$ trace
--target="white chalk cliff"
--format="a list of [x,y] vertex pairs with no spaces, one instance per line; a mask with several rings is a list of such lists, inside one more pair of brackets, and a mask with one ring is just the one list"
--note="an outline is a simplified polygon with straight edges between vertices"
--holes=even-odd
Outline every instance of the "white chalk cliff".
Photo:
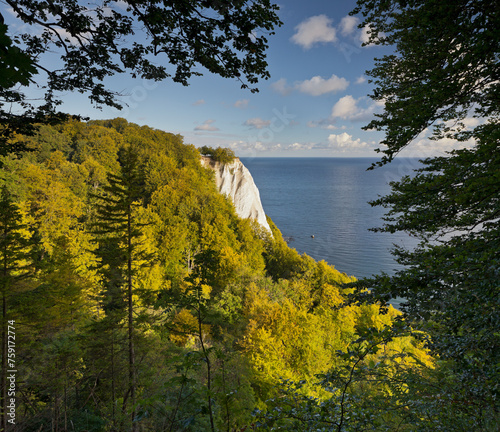
[[242,163],[239,158],[235,158],[231,163],[225,164],[215,161],[211,158],[206,156],[201,156],[201,162],[203,166],[212,168],[215,172],[216,184],[220,193],[227,195],[233,201],[237,214],[242,218],[248,218],[256,220],[261,226],[271,231],[267,221],[265,213],[261,203],[259,191],[249,171]]

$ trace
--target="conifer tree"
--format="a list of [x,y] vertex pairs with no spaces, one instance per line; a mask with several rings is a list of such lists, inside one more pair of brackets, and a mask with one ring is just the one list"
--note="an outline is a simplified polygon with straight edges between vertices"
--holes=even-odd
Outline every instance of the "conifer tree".
[[118,174],[108,173],[108,185],[103,187],[104,194],[98,198],[100,202],[96,205],[96,221],[94,225],[94,231],[99,237],[99,246],[97,253],[100,259],[100,270],[105,287],[104,291],[103,308],[112,325],[117,326],[120,320],[125,319],[128,336],[128,389],[124,399],[124,407],[128,399],[132,408],[131,412],[132,430],[136,430],[137,379],[135,347],[136,333],[134,318],[134,290],[135,276],[141,262],[148,262],[153,258],[142,252],[139,240],[142,225],[136,219],[134,210],[139,206],[142,197],[141,176],[138,169],[137,156],[131,148],[123,148],[119,154],[120,170]]
[[0,196],[0,252],[1,268],[0,273],[1,317],[1,351],[2,355],[1,372],[1,379],[0,407],[1,411],[0,420],[0,427],[2,431],[7,431],[7,384],[6,380],[7,374],[8,346],[8,333],[9,323],[13,325],[13,322],[8,320],[8,300],[14,291],[16,283],[21,279],[27,277],[26,266],[26,262],[29,258],[29,241],[24,237],[20,231],[25,227],[22,223],[22,217],[9,192],[6,186],[3,186]]

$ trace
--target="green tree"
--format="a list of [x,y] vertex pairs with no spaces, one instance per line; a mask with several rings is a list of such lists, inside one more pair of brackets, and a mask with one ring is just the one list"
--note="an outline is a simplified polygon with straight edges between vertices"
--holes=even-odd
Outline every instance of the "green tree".
[[[240,80],[241,87],[257,91],[255,85],[259,79],[269,77],[265,53],[268,47],[266,34],[273,34],[274,27],[281,24],[276,12],[278,7],[267,0],[230,2],[225,0],[171,0],[160,3],[147,1],[125,1],[118,8],[115,1],[106,0],[99,5],[75,0],[56,0],[48,2],[36,0],[5,0],[19,21],[28,26],[26,32],[15,38],[8,38],[5,26],[0,27],[0,75],[7,86],[0,86],[0,131],[4,137],[10,136],[12,129],[27,132],[34,122],[47,121],[61,102],[56,95],[60,92],[75,91],[88,94],[91,101],[99,106],[106,105],[121,107],[116,97],[117,93],[103,84],[104,78],[129,71],[132,76],[157,81],[169,78],[186,86],[191,77],[202,75],[199,66],[222,77]],[[35,106],[30,103],[23,88],[12,91],[14,85],[27,86],[39,78],[38,85],[47,88],[43,105]],[[15,103],[21,106],[21,114],[10,114],[4,103]],[[58,52],[60,59],[56,67],[52,57],[44,56],[49,52]],[[31,31],[30,26],[36,26],[40,31]],[[138,28],[144,29],[139,35]]]
[[24,149],[24,146],[12,142],[7,147],[7,142],[13,136],[15,132],[22,133],[32,132],[33,128],[32,123],[34,120],[32,112],[26,112],[24,121],[20,121],[20,119],[8,109],[3,109],[4,105],[14,103],[23,103],[23,97],[15,90],[18,85],[28,86],[37,71],[29,56],[13,43],[12,39],[7,34],[8,28],[4,23],[3,17],[0,13],[0,125],[0,154],[4,155],[10,152],[18,152]]
[[18,208],[15,204],[6,186],[2,186],[0,201],[0,275],[1,315],[1,353],[2,361],[1,365],[0,422],[0,426],[3,431],[7,431],[7,381],[8,359],[12,358],[8,349],[8,340],[13,340],[8,336],[12,333],[7,331],[10,327],[15,330],[14,321],[9,321],[8,310],[8,299],[14,294],[16,284],[19,280],[28,276],[26,269],[29,262],[29,239],[20,231],[26,227],[22,222],[22,216]]
[[199,150],[202,155],[206,156],[210,156],[213,160],[224,164],[231,163],[235,159],[235,155],[234,151],[229,148],[218,147],[215,149],[211,147],[206,146],[202,146]]
[[395,53],[379,59],[370,74],[374,79],[375,87],[372,98],[385,104],[384,112],[365,127],[385,132],[383,155],[379,165],[389,162],[429,128],[429,140],[453,139],[462,146],[444,156],[426,158],[414,176],[392,183],[392,193],[372,203],[389,209],[381,232],[407,231],[421,241],[413,251],[397,248],[393,251],[397,261],[407,267],[392,276],[383,275],[358,283],[371,292],[359,291],[357,297],[387,300],[397,297],[406,299],[401,307],[409,323],[430,333],[429,346],[451,378],[435,385],[439,390],[425,396],[429,414],[427,427],[423,417],[419,430],[432,430],[441,419],[449,430],[493,430],[498,422],[499,361],[498,304],[500,273],[500,151],[499,113],[500,84],[499,80],[500,14],[495,2],[476,0],[443,1],[429,0],[399,1],[359,0],[354,13],[361,13],[370,29],[370,42],[394,47]]
[[103,187],[105,194],[99,197],[100,203],[96,203],[96,212],[95,233],[100,236],[97,254],[101,260],[100,267],[105,286],[103,306],[108,317],[115,317],[114,324],[118,325],[122,316],[121,312],[125,312],[128,337],[128,389],[124,399],[130,398],[132,430],[137,430],[136,408],[137,400],[136,339],[136,329],[134,315],[136,311],[134,297],[137,293],[137,283],[136,278],[138,270],[141,266],[152,266],[153,255],[145,253],[140,241],[143,225],[138,220],[136,210],[142,201],[143,183],[137,160],[137,154],[130,148],[122,148],[119,155],[120,169],[118,174],[108,173],[108,179],[109,185]]

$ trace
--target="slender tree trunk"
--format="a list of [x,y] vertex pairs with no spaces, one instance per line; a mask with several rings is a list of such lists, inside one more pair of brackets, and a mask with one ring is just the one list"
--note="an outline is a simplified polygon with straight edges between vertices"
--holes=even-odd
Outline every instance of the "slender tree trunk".
[[[58,422],[59,414],[59,409],[58,402],[59,396],[57,395],[55,396],[54,415],[53,413],[54,421],[54,432],[59,432]],[[57,371],[57,366],[56,369]]]
[[128,228],[127,237],[128,256],[127,263],[127,286],[128,308],[128,328],[129,350],[129,384],[132,407],[131,415],[132,423],[132,431],[137,432],[137,425],[135,421],[136,413],[136,376],[135,365],[134,336],[133,313],[133,301],[132,278],[132,238],[131,215],[132,209],[129,205],[128,212],[127,230]]
[[200,342],[205,359],[207,366],[207,380],[208,404],[210,423],[212,432],[215,432],[215,427],[214,423],[212,403],[211,392],[211,366],[210,359],[205,347],[203,339],[202,330],[201,308],[199,305],[198,312],[198,324],[199,336]]
[[115,378],[115,368],[114,347],[115,343],[114,334],[114,328],[112,327],[111,331],[112,335],[111,352],[111,379],[112,401],[112,431],[115,432],[116,428],[116,406],[115,408],[116,401]]
[[225,361],[223,357],[222,360],[222,366],[221,364],[222,374],[223,394],[225,395],[224,397],[226,412],[226,420],[227,432],[230,432],[230,418],[231,418],[229,406],[229,399],[228,392],[226,388],[225,371]]
[[64,428],[65,432],[68,430],[67,413],[67,386],[65,383],[64,388]]

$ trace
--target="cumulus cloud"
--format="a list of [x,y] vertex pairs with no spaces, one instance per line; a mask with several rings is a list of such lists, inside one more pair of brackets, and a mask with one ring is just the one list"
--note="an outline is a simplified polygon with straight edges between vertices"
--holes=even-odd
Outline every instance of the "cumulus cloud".
[[123,10],[127,10],[127,9],[129,6],[129,4],[122,0],[115,0],[115,2],[114,2],[117,7]]
[[296,81],[293,86],[288,84],[286,79],[282,78],[271,85],[271,88],[278,93],[285,96],[289,94],[294,90],[297,90],[308,95],[317,96],[333,92],[343,91],[349,86],[349,82],[345,78],[339,77],[334,74],[331,77],[326,79],[320,76],[315,76],[310,79],[302,81]]
[[[418,158],[422,159],[427,157],[442,156],[451,151],[466,148],[473,148],[477,143],[473,138],[463,142],[449,138],[435,139],[431,139],[433,134],[431,128],[426,128],[417,136],[413,142],[401,151],[400,155],[404,157]],[[467,124],[470,120],[475,125],[481,122],[477,119],[470,117],[464,120]]]
[[357,78],[355,83],[358,84],[362,84],[366,82],[367,81],[366,77],[362,75],[363,76],[361,76]]
[[475,117],[467,117],[457,122],[456,120],[452,120],[444,122],[443,123],[448,127],[453,130],[460,130],[464,128],[469,130],[474,128],[480,124],[484,122],[484,119]]
[[197,106],[205,104],[205,100],[204,99],[200,99],[196,101],[192,104],[193,106]]
[[248,106],[249,100],[247,99],[242,99],[240,100],[239,100],[234,103],[234,107],[241,108],[246,108]]
[[270,125],[271,122],[268,120],[264,120],[259,117],[255,117],[257,118],[252,118],[245,121],[243,125],[249,126],[252,128],[258,129],[262,129]]
[[295,151],[307,150],[311,150],[314,146],[314,144],[310,143],[302,143],[296,142],[292,144],[291,144],[286,147],[286,150]]
[[340,91],[344,90],[348,87],[349,83],[345,78],[340,78],[334,74],[328,79],[325,79],[319,76],[315,76],[311,79],[302,81],[295,84],[295,88],[304,93],[314,96],[318,96],[327,93]]
[[282,78],[277,81],[271,84],[271,88],[278,93],[284,96],[288,95],[293,89],[292,87],[288,86],[286,78]]
[[401,155],[407,157],[413,157],[424,158],[434,156],[443,156],[448,152],[462,148],[471,148],[475,143],[473,139],[466,142],[459,142],[449,138],[445,138],[437,140],[431,140],[428,138],[423,138],[411,144],[401,152]]
[[338,117],[339,118],[346,119],[351,118],[356,115],[359,110],[356,101],[351,95],[348,95],[343,97],[333,106],[331,116],[334,118]]
[[361,149],[365,149],[369,147],[367,143],[358,139],[354,140],[353,137],[345,132],[339,134],[330,134],[328,138],[329,147],[344,150]]
[[[380,111],[384,104],[383,102],[373,102],[368,105],[365,102],[366,97],[362,97],[358,99],[354,99],[350,94],[341,98],[332,108],[330,120],[331,122],[339,119],[354,121],[368,121],[372,119],[375,112]],[[360,107],[361,102],[365,104],[365,107]]]
[[215,122],[215,120],[211,119],[207,120],[201,125],[197,126],[196,126],[194,130],[197,131],[217,131],[220,129],[216,127],[211,124]]
[[343,17],[339,25],[339,28],[340,32],[343,36],[347,36],[353,34],[355,31],[360,20],[356,17],[350,16],[345,16],[347,17]]
[[[361,30],[360,34],[359,35],[359,39],[362,44],[367,44],[366,46],[368,47],[375,46],[375,44],[373,43],[368,44],[371,35],[371,30],[369,26],[364,26]],[[385,37],[385,34],[382,32],[377,35],[376,40],[379,39],[379,35],[381,37]]]
[[331,24],[333,20],[324,15],[313,16],[307,19],[295,27],[296,33],[292,36],[291,40],[305,49],[310,49],[315,43],[333,43],[337,41],[336,30]]
[[370,30],[368,26],[364,26],[361,31],[359,38],[362,43],[368,43],[370,36],[369,30],[370,32]]
[[477,118],[471,117],[467,117],[461,121],[467,129],[468,128],[473,128],[481,123],[481,120]]

